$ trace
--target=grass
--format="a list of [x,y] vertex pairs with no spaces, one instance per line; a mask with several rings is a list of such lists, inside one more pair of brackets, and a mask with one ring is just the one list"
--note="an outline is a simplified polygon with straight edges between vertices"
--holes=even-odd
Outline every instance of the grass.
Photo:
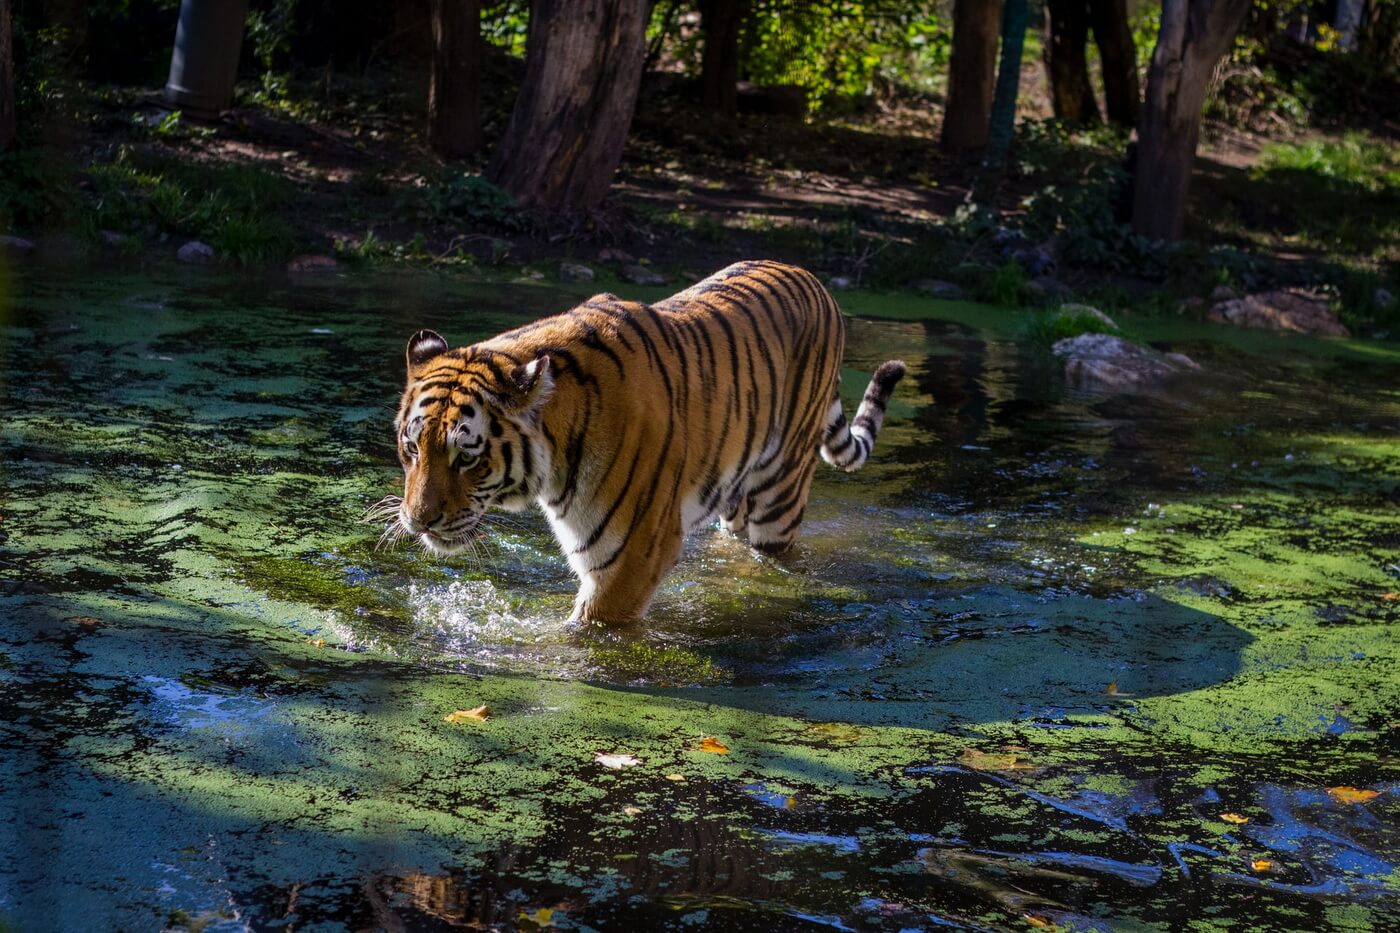
[[143,156],[124,146],[112,161],[90,166],[87,172],[93,192],[84,212],[83,224],[93,234],[103,229],[142,236],[158,235],[191,236],[208,242],[223,258],[244,265],[274,262],[288,257],[295,245],[294,231],[279,211],[294,199],[295,188],[283,178],[253,166],[234,164],[209,165],[178,160],[167,156]]

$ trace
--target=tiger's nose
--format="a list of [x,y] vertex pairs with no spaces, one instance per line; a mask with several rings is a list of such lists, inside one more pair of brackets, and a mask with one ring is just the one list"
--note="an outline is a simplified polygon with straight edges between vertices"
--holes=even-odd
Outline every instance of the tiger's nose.
[[438,511],[435,515],[429,516],[424,513],[414,514],[404,509],[401,513],[401,522],[408,531],[414,534],[421,534],[438,524],[443,517],[443,511]]

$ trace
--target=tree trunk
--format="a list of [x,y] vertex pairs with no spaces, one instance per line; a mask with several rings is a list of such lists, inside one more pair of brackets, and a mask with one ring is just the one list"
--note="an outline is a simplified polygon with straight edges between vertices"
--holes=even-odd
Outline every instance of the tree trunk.
[[987,141],[988,123],[993,96],[998,37],[1001,23],[1001,0],[955,0],[953,45],[949,68],[949,85],[940,144],[945,152],[958,156],[984,147]]
[[1152,239],[1177,240],[1182,234],[1190,179],[1197,145],[1202,110],[1210,79],[1216,65],[1230,47],[1247,14],[1251,0],[1164,0],[1160,28],[1148,76],[1147,95],[1138,126],[1139,143],[1135,168],[1132,225],[1137,232]]
[[1053,112],[1056,118],[1078,124],[1098,123],[1100,117],[1089,74],[1086,52],[1089,24],[1089,10],[1087,0],[1047,0],[1046,6],[1049,38],[1045,48],[1046,63],[1050,81]]
[[1019,81],[1024,42],[1029,17],[1027,0],[1006,0],[1003,11],[1002,44],[994,101],[989,122],[988,162],[997,168],[1005,164],[1014,130],[1016,107],[1019,90]]
[[12,42],[12,0],[0,0],[0,151],[8,149],[13,142],[17,129],[14,88],[13,47]]
[[734,116],[737,110],[737,90],[740,36],[746,12],[746,0],[701,0],[700,7],[704,37],[702,68],[703,101],[705,109],[729,117]]
[[1128,20],[1125,0],[1089,0],[1090,21],[1101,59],[1105,96],[1105,108],[1109,121],[1127,129],[1137,126],[1140,98],[1135,46]]
[[481,145],[480,84],[482,49],[480,30],[480,0],[432,0],[430,15],[432,31],[432,60],[428,107],[428,136],[431,147],[446,158],[458,158],[472,153]]
[[604,199],[619,163],[634,110],[645,54],[645,31],[650,9],[649,0],[535,0],[532,10],[526,72],[507,130],[488,171],[490,179],[511,193],[520,207],[556,212],[595,208]]

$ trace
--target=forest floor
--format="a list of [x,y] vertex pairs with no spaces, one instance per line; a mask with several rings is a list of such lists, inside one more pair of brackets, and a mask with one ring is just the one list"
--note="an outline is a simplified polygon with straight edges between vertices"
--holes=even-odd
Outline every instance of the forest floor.
[[1043,118],[1043,96],[1032,80],[1011,164],[992,191],[976,167],[949,161],[937,148],[940,106],[935,99],[904,97],[854,113],[797,119],[744,114],[727,125],[697,116],[696,105],[673,87],[645,88],[613,192],[603,209],[560,222],[520,214],[479,175],[510,114],[487,106],[482,156],[446,165],[424,145],[416,85],[335,80],[268,103],[247,95],[217,123],[199,124],[166,111],[156,88],[91,88],[92,108],[65,147],[78,152],[77,240],[124,256],[163,257],[191,238],[208,241],[223,260],[277,265],[302,254],[333,256],[341,263],[411,263],[558,276],[560,261],[590,264],[602,284],[637,262],[671,282],[686,282],[740,258],[773,257],[807,265],[829,280],[885,290],[947,280],[977,297],[1015,305],[1073,296],[1113,307],[1146,304],[1175,309],[1224,285],[1243,290],[1280,283],[1321,287],[1353,324],[1389,330],[1395,311],[1373,307],[1377,287],[1400,292],[1400,126],[1326,135],[1274,123],[1266,135],[1208,122],[1198,163],[1184,248],[1146,243],[1119,224],[1126,186],[1121,138],[1106,130],[1070,132]]

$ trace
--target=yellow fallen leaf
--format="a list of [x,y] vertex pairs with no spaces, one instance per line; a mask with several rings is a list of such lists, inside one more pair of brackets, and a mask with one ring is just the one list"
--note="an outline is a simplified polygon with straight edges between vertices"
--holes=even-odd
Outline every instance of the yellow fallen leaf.
[[615,754],[595,753],[595,761],[606,768],[616,770],[641,764],[640,760],[631,754],[621,753]]
[[1384,600],[1400,600],[1400,592],[1388,592],[1380,594],[1380,598]]
[[102,625],[101,620],[92,616],[82,615],[69,617],[64,621],[74,622],[86,628],[95,628]]
[[325,643],[324,639],[309,639],[309,637],[306,641],[311,646],[319,648],[324,647]]
[[1131,697],[1133,694],[1121,691],[1118,689],[1117,680],[1109,683],[1104,691],[1106,695],[1121,697]]
[[1047,917],[1041,915],[1029,913],[1024,913],[1023,917],[1032,927],[1050,929],[1055,928],[1055,923]]
[[784,808],[789,809],[793,809],[796,805],[796,800],[795,796],[789,796],[785,798],[784,804]]
[[522,911],[519,915],[518,919],[526,920],[531,922],[540,926],[547,926],[551,924],[554,910],[547,908],[541,908],[533,912],[526,912]]
[[959,763],[976,770],[993,771],[1034,770],[1035,766],[1029,762],[1022,760],[1016,750],[989,753],[973,748],[966,748],[959,755]]
[[675,782],[686,782],[686,777],[679,773],[670,773],[666,775],[664,779]]
[[1337,802],[1343,804],[1354,804],[1368,801],[1378,796],[1380,792],[1372,789],[1365,789],[1346,786],[1327,787],[1328,794]]
[[628,816],[634,816],[643,812],[640,807],[630,805],[623,808],[623,813]]
[[728,754],[729,750],[728,746],[724,744],[714,737],[703,737],[696,750],[718,754]]
[[1225,812],[1220,814],[1220,819],[1233,824],[1243,824],[1249,822],[1250,817],[1231,812]]
[[1274,864],[1271,860],[1265,859],[1254,859],[1251,863],[1252,869],[1257,872],[1265,872],[1273,869]]
[[491,714],[491,709],[484,704],[468,710],[457,710],[444,717],[444,721],[455,724],[471,721],[485,721]]

